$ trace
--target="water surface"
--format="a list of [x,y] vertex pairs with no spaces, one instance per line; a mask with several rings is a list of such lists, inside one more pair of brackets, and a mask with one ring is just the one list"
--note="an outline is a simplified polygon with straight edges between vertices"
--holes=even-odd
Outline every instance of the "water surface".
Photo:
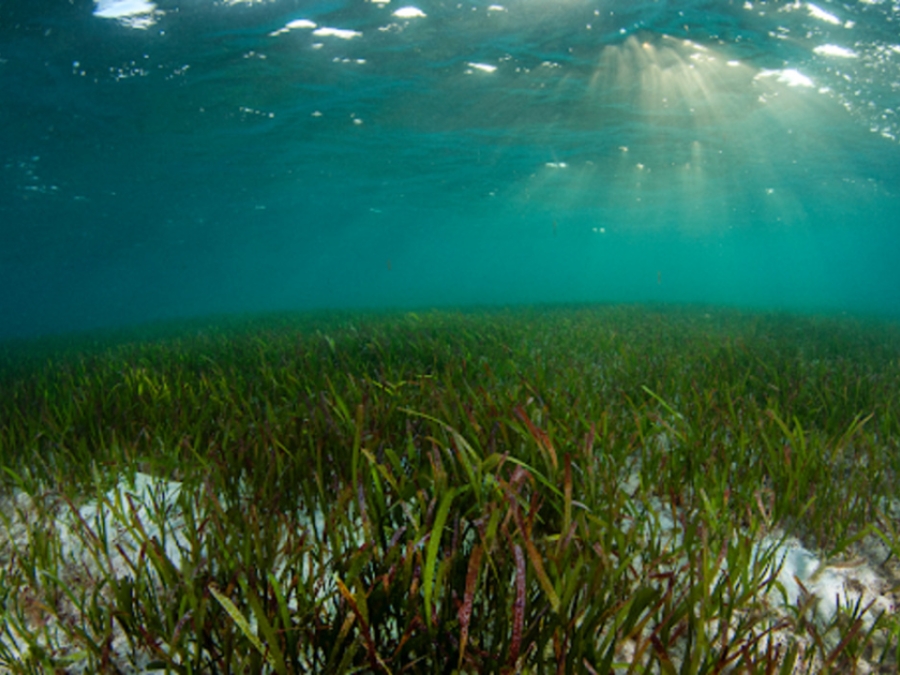
[[3,149],[0,178],[0,336],[30,335],[208,314],[292,309],[588,302],[689,302],[808,311],[897,314],[900,301],[898,190],[900,122],[900,1],[847,2],[613,1],[606,0],[380,1],[47,0],[0,2],[0,145]]

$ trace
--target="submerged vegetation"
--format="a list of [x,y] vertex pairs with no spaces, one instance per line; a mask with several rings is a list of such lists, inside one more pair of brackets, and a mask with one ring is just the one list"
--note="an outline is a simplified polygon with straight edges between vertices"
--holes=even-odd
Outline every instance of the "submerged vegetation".
[[[328,673],[689,673],[896,672],[900,647],[900,620],[894,611],[900,549],[900,330],[895,326],[840,319],[688,309],[588,307],[494,312],[278,317],[148,335],[8,346],[0,364],[0,451],[3,526],[0,530],[0,668],[11,672]],[[870,575],[844,576],[839,597],[823,598],[813,590],[851,568]],[[811,554],[828,563],[785,574],[786,562]]]

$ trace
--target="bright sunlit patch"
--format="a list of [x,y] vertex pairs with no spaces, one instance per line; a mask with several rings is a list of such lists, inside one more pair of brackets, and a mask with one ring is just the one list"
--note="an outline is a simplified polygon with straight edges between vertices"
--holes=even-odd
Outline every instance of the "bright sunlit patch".
[[786,69],[782,70],[762,70],[754,77],[754,81],[766,78],[774,77],[777,81],[792,87],[813,87],[814,83],[809,77],[794,69]]
[[312,29],[316,28],[317,24],[309,20],[303,19],[298,19],[289,22],[283,27],[268,34],[271,36],[276,36],[288,33],[292,30],[301,29]]
[[148,28],[156,23],[158,13],[155,3],[145,0],[95,0],[95,8],[93,14],[99,18],[114,19],[131,28],[144,29]]
[[490,12],[503,12],[507,11],[506,7],[505,7],[501,5],[493,4],[489,6],[488,5],[487,11]]
[[103,18],[120,18],[153,12],[157,6],[154,3],[143,0],[97,0],[94,15]]
[[412,6],[405,6],[393,12],[393,16],[406,19],[417,18],[423,18],[427,16],[423,11],[416,7]]
[[496,71],[497,67],[493,65],[489,64],[473,62],[468,62],[467,64],[470,69],[479,71],[487,73],[492,73]]
[[836,16],[822,9],[816,5],[811,3],[807,3],[807,8],[811,16],[816,19],[835,25],[840,25],[841,23],[840,19]]
[[548,162],[544,165],[550,168],[567,168],[569,165],[565,162]]
[[356,37],[361,37],[363,33],[354,30],[333,28],[329,27],[320,27],[313,31],[313,35],[324,37],[336,37],[342,39],[352,39]]
[[818,46],[813,50],[816,54],[841,58],[857,58],[858,54],[853,50],[833,44],[827,44]]

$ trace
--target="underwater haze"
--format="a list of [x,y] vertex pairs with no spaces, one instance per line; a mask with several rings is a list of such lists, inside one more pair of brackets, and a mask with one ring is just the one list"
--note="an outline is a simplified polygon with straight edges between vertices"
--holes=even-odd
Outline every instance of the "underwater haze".
[[900,311],[900,1],[498,0],[269,0],[0,0],[0,337],[11,338],[211,314],[323,308],[370,308],[588,302],[687,303],[897,317]]

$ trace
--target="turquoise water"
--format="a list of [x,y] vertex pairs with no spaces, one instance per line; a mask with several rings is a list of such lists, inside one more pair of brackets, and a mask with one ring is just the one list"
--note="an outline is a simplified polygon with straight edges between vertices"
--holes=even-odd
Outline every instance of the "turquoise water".
[[436,0],[215,2],[204,0],[0,1],[0,286],[0,338],[220,313],[335,307],[408,307],[559,302],[690,302],[807,311],[866,313],[895,317],[900,313],[900,2],[757,2],[529,0],[466,2]]

